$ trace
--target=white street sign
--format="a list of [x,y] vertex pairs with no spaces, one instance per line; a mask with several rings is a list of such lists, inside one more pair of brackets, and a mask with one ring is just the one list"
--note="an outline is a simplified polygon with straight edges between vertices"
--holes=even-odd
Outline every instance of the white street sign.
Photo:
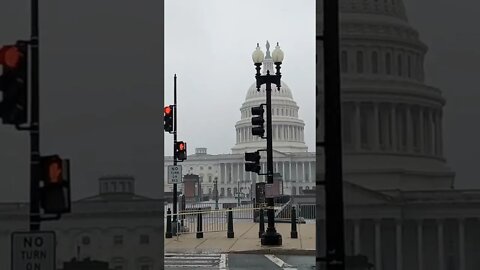
[[182,175],[182,166],[180,165],[169,165],[168,168],[168,183],[171,184],[176,184],[181,183],[183,182]]
[[11,234],[12,246],[12,270],[56,270],[55,259],[55,251],[56,241],[54,232],[15,232]]

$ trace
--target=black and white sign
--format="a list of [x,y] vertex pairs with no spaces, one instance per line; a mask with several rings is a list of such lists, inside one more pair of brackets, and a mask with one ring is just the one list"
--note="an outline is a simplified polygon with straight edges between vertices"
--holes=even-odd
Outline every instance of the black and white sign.
[[180,165],[169,165],[168,168],[168,183],[170,184],[174,184],[181,183],[183,179],[182,178],[182,166]]
[[12,242],[12,270],[56,270],[55,259],[55,249],[56,241],[54,232],[15,232],[11,234]]

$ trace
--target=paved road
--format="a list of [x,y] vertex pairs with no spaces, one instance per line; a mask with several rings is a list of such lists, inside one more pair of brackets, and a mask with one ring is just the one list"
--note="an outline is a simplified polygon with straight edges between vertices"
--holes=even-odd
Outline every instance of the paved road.
[[252,254],[174,254],[170,253],[165,255],[165,270],[181,269],[188,270],[210,269],[233,270],[262,270],[266,269],[273,270],[311,270],[315,269],[315,257],[313,256],[274,255]]

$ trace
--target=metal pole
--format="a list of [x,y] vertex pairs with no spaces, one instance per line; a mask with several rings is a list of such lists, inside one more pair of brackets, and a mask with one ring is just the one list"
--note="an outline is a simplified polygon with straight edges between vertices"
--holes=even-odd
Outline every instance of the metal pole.
[[240,206],[240,183],[238,180],[237,185],[237,206]]
[[[272,134],[271,99],[271,91],[272,91],[270,81],[266,84],[267,122],[267,184],[273,184],[273,150]],[[270,207],[267,211],[268,219],[268,223],[267,232],[276,232],[274,222],[274,198],[267,198],[267,205]]]
[[218,204],[218,180],[216,179],[214,180],[214,184],[215,200],[215,209],[217,210],[219,209]]
[[[272,92],[270,76],[269,72],[267,72],[266,91],[266,98],[267,110],[266,114],[267,120],[267,183],[271,185],[273,184],[273,155],[272,126],[271,103],[271,90]],[[268,219],[268,226],[263,238],[262,239],[262,245],[282,245],[282,240],[281,235],[277,232],[275,228],[274,215],[274,198],[268,198],[266,199],[268,207],[267,213]]]
[[338,1],[324,0],[324,91],[324,115],[329,117],[324,117],[325,125],[325,195],[326,205],[325,209],[326,221],[326,252],[327,270],[345,270],[344,223],[344,219],[342,163],[341,103],[340,88],[339,45],[339,6]]
[[[174,78],[174,128],[173,133],[174,137],[173,150],[173,165],[176,166],[177,164],[177,156],[175,152],[175,146],[177,142],[177,116],[178,112],[177,103],[177,77],[175,73]],[[173,228],[176,228],[177,218],[177,185],[175,182],[173,185],[173,223],[175,227]],[[174,235],[176,235],[176,230],[174,230]]]
[[31,148],[30,159],[30,231],[40,231],[40,225],[39,184],[39,165],[40,157],[39,118],[39,36],[38,15],[39,11],[38,4],[38,0],[31,0],[31,71],[31,115],[30,144]]

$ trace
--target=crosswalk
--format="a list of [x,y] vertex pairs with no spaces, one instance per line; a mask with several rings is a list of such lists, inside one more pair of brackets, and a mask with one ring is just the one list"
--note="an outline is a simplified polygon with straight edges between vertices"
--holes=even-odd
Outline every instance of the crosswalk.
[[227,254],[193,254],[171,253],[167,253],[165,256],[165,266],[166,270],[171,269],[181,269],[185,270],[190,269],[212,269],[227,270]]

